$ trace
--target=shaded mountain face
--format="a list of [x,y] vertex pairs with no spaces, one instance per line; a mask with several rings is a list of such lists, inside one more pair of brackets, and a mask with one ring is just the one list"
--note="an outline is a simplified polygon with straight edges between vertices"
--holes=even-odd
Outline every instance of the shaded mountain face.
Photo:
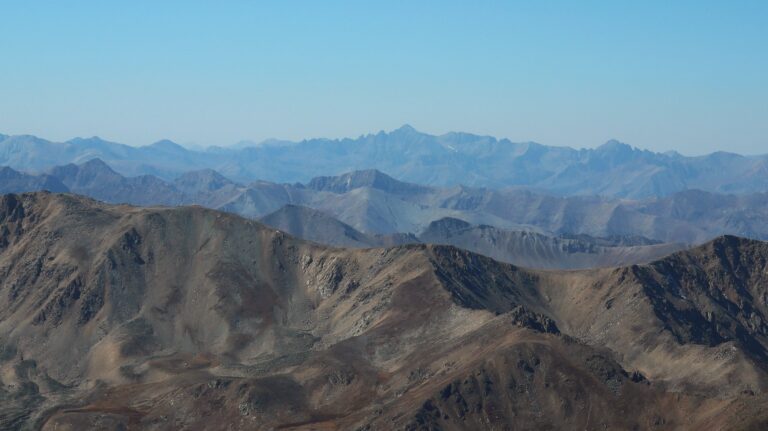
[[42,190],[54,192],[67,192],[70,190],[63,183],[53,176],[47,175],[31,175],[16,171],[8,167],[0,167],[0,194],[13,193],[19,193]]
[[392,246],[411,243],[419,243],[417,237],[411,234],[400,234],[376,235],[363,233],[323,212],[306,207],[294,205],[287,205],[259,220],[263,223],[299,238],[331,246],[359,248],[380,247]]
[[724,195],[695,190],[680,192],[666,198],[632,201],[601,197],[560,197],[518,189],[490,189],[465,187],[439,188],[403,183],[376,171],[354,172],[342,176],[319,178],[307,184],[281,184],[259,181],[244,185],[233,182],[215,171],[207,170],[189,172],[170,183],[154,176],[122,177],[100,160],[95,159],[85,163],[54,168],[49,175],[25,176],[25,187],[8,191],[31,191],[49,188],[59,191],[70,191],[114,203],[128,203],[140,205],[165,205],[196,204],[253,218],[261,218],[287,205],[309,207],[331,216],[361,232],[372,235],[416,234],[427,229],[432,222],[446,218],[465,220],[473,225],[487,225],[506,230],[529,230],[554,236],[616,238],[628,245],[649,245],[655,242],[701,243],[721,234],[732,234],[758,239],[768,239],[768,193],[741,195]]
[[509,231],[488,226],[474,226],[462,220],[451,218],[444,218],[431,223],[419,236],[402,234],[372,235],[363,233],[323,212],[301,206],[287,205],[279,210],[260,219],[265,224],[300,238],[332,246],[360,248],[389,246],[411,243],[448,244],[493,258],[500,261],[531,268],[554,269],[571,269],[609,267],[646,263],[685,248],[683,244],[671,243],[634,245],[635,241],[649,242],[640,238],[594,238],[583,235],[577,238],[554,237],[528,231]]
[[394,248],[355,250],[329,248],[301,241],[252,221],[199,207],[143,208],[107,205],[76,196],[38,193],[0,197],[0,428],[62,429],[181,428],[198,429],[478,429],[512,424],[527,429],[760,429],[768,422],[764,352],[768,343],[764,329],[768,244],[728,237],[644,266],[600,270],[559,272],[522,269],[449,246],[408,245]]
[[768,337],[768,324],[765,320],[768,309],[768,248],[766,244],[729,236],[722,237],[699,248],[672,256],[645,267],[633,268],[632,275],[648,289],[657,315],[662,317],[680,342],[692,341],[700,344],[717,345],[727,340],[737,340],[754,357],[759,358],[763,365],[768,364],[768,353],[766,341]]
[[118,203],[130,203],[140,205],[164,204],[169,205],[177,205],[183,202],[182,194],[173,186],[158,178],[150,175],[126,178],[112,170],[106,163],[99,159],[93,159],[80,165],[72,164],[55,168],[50,171],[50,175],[58,179],[67,186],[70,191],[92,197],[102,201]]
[[768,239],[768,234],[762,222],[768,215],[768,193],[757,193],[746,195],[724,195],[695,190],[688,190],[663,198],[635,201],[631,201],[598,197],[559,197],[522,190],[464,189],[445,196],[440,205],[444,208],[458,210],[470,215],[459,217],[477,224],[487,224],[508,229],[503,223],[489,223],[479,222],[471,215],[480,213],[489,218],[498,218],[524,225],[535,226],[543,231],[564,235],[586,234],[595,237],[645,238],[665,242],[699,243],[723,234],[741,235],[759,239]]
[[610,267],[646,263],[686,248],[685,244],[671,243],[640,245],[621,245],[634,242],[634,238],[614,238],[608,239],[583,236],[576,238],[555,237],[528,231],[510,231],[485,225],[475,226],[461,220],[447,218],[433,222],[417,237],[424,243],[452,245],[505,262],[532,268],[557,269],[572,269]]
[[[169,181],[190,170],[213,169],[244,184],[258,179],[276,182],[307,182],[315,177],[352,171],[375,169],[386,172],[403,181],[441,187],[464,185],[496,188],[510,186],[530,187],[562,195],[599,195],[637,199],[666,196],[691,188],[724,193],[753,193],[768,189],[768,156],[745,156],[721,152],[699,157],[685,157],[675,153],[657,153],[637,149],[616,141],[611,141],[595,149],[580,150],[529,143],[513,143],[508,140],[462,133],[450,133],[438,136],[421,133],[407,125],[397,130],[341,140],[314,139],[297,142],[276,142],[197,151],[186,149],[167,140],[143,147],[131,147],[94,138],[73,140],[63,143],[55,143],[31,136],[5,136],[0,139],[0,164],[24,171],[42,171],[64,163],[79,163],[97,157],[107,162],[119,172],[127,176],[156,175]],[[346,185],[324,181],[313,186],[345,190]]]
[[410,197],[421,194],[430,193],[432,190],[428,187],[398,181],[391,177],[377,170],[366,170],[362,171],[356,171],[338,176],[326,176],[313,178],[306,186],[307,188],[319,191],[327,191],[340,194],[346,193],[359,188],[370,188],[380,190],[395,195],[406,195]]
[[[355,177],[357,172],[344,176],[314,180],[314,187],[263,182],[251,183],[242,193],[218,208],[250,217],[261,217],[288,204],[310,207],[324,212],[362,232],[377,234],[391,234],[401,232],[419,233],[428,228],[431,222],[445,218],[462,219],[474,225],[487,225],[509,230],[530,230],[562,236],[585,235],[624,241],[625,245],[650,245],[655,242],[700,243],[722,234],[734,234],[768,240],[768,228],[762,221],[768,217],[768,192],[745,195],[724,195],[694,190],[685,191],[665,198],[640,201],[631,201],[599,197],[560,197],[518,189],[482,189],[465,187],[441,188],[396,183],[396,188],[388,181],[350,183],[348,178]],[[387,177],[378,171],[376,178]]]
[[[763,222],[768,216],[768,192],[745,195],[724,195],[694,190],[685,191],[665,198],[640,201],[631,201],[599,197],[560,197],[518,189],[430,188],[414,185],[399,187],[393,192],[374,186],[355,186],[348,189],[334,188],[332,192],[315,190],[305,186],[259,182],[250,184],[245,192],[218,208],[251,217],[261,217],[288,204],[310,207],[324,212],[362,232],[378,234],[391,234],[401,232],[419,233],[427,229],[432,222],[446,218],[465,220],[472,225],[486,225],[508,230],[530,230],[557,236],[586,236],[617,239],[627,245],[650,245],[656,242],[700,243],[722,234],[740,235],[758,239],[768,239],[768,226]],[[315,183],[347,184],[343,177],[322,178]],[[415,188],[415,193],[403,192]]]

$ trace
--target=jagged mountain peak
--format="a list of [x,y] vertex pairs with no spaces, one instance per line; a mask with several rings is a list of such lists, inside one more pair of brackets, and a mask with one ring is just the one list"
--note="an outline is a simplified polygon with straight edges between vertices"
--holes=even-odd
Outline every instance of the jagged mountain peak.
[[[420,132],[407,125],[395,130],[353,139],[307,139],[301,142],[222,149],[188,149],[168,141],[140,147],[134,147],[103,141],[89,145],[63,145],[36,138],[8,138],[2,141],[0,164],[27,171],[43,171],[64,163],[76,162],[97,153],[126,175],[153,174],[170,180],[191,169],[227,167],[224,173],[236,181],[247,183],[259,179],[285,183],[306,182],[316,176],[357,168],[370,167],[394,174],[401,180],[433,186],[454,186],[460,184],[486,187],[523,186],[536,188],[559,194],[600,194],[632,199],[669,195],[695,184],[707,190],[745,193],[765,190],[765,156],[725,156],[717,154],[695,157],[673,156],[637,149],[613,140],[594,150],[575,150],[571,148],[520,144],[487,136],[456,132],[438,136]],[[676,169],[678,164],[684,164],[687,169]]]
[[597,150],[604,151],[629,151],[635,149],[630,145],[615,139],[610,139],[603,144],[597,147]]

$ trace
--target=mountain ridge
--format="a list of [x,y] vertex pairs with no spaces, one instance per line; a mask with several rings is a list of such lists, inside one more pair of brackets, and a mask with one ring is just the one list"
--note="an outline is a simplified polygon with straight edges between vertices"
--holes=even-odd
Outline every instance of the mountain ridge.
[[[306,243],[251,220],[199,207],[149,208],[109,205],[75,195],[42,192],[0,197],[0,272],[0,329],[3,426],[36,426],[43,429],[136,426],[320,428],[468,429],[511,422],[530,428],[589,428],[591,423],[619,430],[688,427],[715,429],[759,427],[766,423],[768,373],[758,365],[768,341],[764,326],[751,324],[768,315],[768,304],[748,299],[765,296],[767,243],[726,237],[647,265],[587,271],[536,271],[502,263],[451,246],[415,244],[382,249],[346,250]],[[699,270],[677,271],[678,259],[696,259],[705,275],[729,301],[703,288],[688,289],[686,282]],[[685,328],[698,319],[709,319],[714,332],[692,333]],[[655,289],[658,279],[680,284],[680,288]]]
[[131,147],[95,138],[72,140],[59,144],[29,135],[9,136],[0,140],[0,163],[19,170],[39,172],[64,163],[80,163],[95,156],[101,158],[122,174],[132,176],[150,174],[170,180],[187,171],[211,168],[238,182],[248,183],[258,179],[284,183],[307,182],[316,177],[342,174],[349,171],[375,169],[388,173],[399,181],[444,187],[461,184],[495,188],[513,186],[541,189],[563,196],[600,194],[614,197],[637,199],[666,196],[695,187],[711,192],[748,193],[766,190],[768,186],[768,155],[747,156],[719,153],[691,157],[637,149],[613,140],[595,149],[577,149],[529,143],[514,143],[509,140],[460,132],[432,135],[405,126],[393,131],[364,135],[354,139],[307,139],[299,142],[227,148],[220,147],[203,150],[190,150],[166,140],[142,147]]
[[[213,170],[190,171],[170,182],[153,175],[124,177],[102,162],[90,161],[85,164],[54,168],[46,174],[31,177],[17,171],[3,171],[25,181],[0,183],[0,192],[23,192],[47,188],[89,195],[113,203],[129,203],[141,205],[166,205],[197,204],[254,218],[263,217],[289,204],[309,207],[326,213],[361,232],[374,235],[405,233],[420,234],[431,222],[447,217],[464,220],[474,225],[487,225],[506,230],[529,230],[553,236],[572,236],[586,235],[596,238],[645,238],[658,242],[701,243],[721,234],[732,234],[759,239],[768,239],[768,231],[763,221],[768,215],[768,193],[738,194],[719,194],[697,190],[686,190],[665,198],[630,200],[590,196],[561,197],[520,188],[493,189],[466,187],[441,188],[400,182],[379,171],[359,171],[336,177],[320,177],[315,183],[317,188],[330,187],[333,191],[316,190],[303,184],[282,184],[260,181],[244,184],[233,181]],[[64,182],[61,186],[45,186],[46,181]],[[353,176],[361,179],[352,187],[349,181]]]

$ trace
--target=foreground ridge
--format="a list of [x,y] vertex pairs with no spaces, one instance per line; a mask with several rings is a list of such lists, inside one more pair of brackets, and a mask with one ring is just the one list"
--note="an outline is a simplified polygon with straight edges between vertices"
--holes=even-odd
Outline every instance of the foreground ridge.
[[40,192],[0,197],[0,406],[0,428],[133,428],[448,429],[502,428],[512,422],[523,428],[696,429],[758,429],[767,425],[765,359],[768,243],[727,236],[645,265],[584,271],[539,271],[506,264],[451,246],[417,244],[369,249],[330,248],[296,239],[252,220],[200,207],[148,208],[104,204],[81,196]]

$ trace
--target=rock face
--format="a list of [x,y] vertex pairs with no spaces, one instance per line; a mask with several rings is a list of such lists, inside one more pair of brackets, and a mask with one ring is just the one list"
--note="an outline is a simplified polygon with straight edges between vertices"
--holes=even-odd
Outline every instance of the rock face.
[[139,208],[102,204],[79,196],[38,193],[4,196],[0,201],[0,428],[5,429],[448,429],[588,429],[762,429],[768,424],[765,326],[768,244],[728,237],[647,265],[588,271],[533,271],[509,265],[453,247],[417,244],[384,249],[335,249],[304,242],[253,221],[199,207]]
[[753,356],[765,364],[768,359],[768,324],[765,319],[768,314],[768,253],[765,244],[725,235],[691,252],[678,254],[644,267],[633,269],[632,274],[647,289],[656,313],[680,342],[691,342],[713,346],[734,339]]

